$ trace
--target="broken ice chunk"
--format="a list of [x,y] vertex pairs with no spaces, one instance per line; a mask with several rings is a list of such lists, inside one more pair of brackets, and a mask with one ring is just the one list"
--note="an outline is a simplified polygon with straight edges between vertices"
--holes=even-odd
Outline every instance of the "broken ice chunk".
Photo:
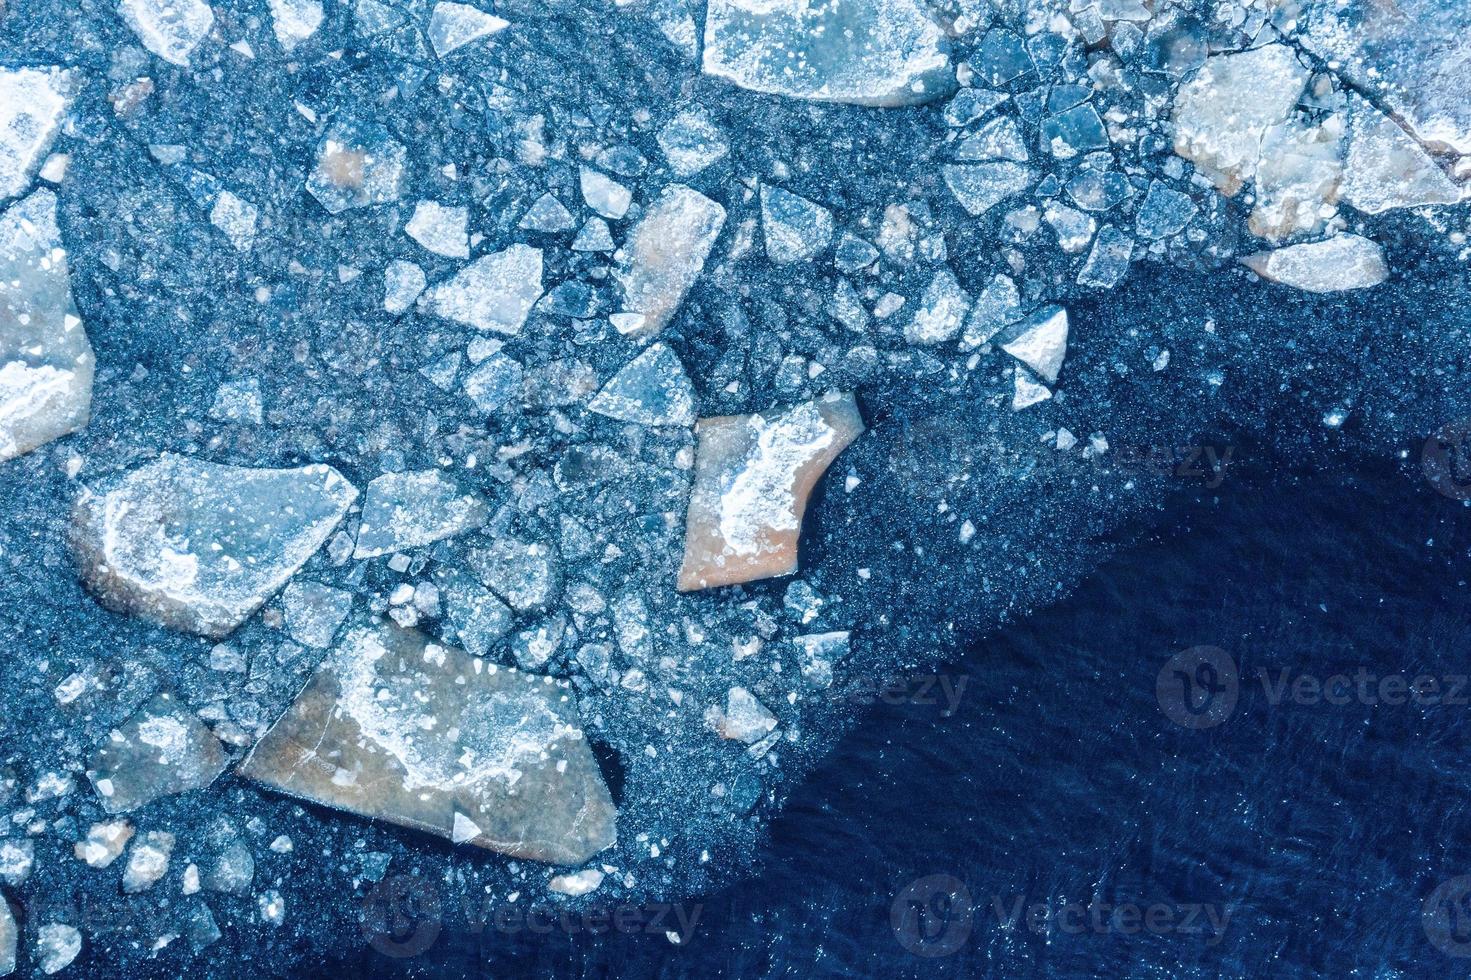
[[903,106],[923,103],[946,96],[955,87],[942,31],[917,0],[710,0],[706,9],[703,71],[754,91],[803,99],[875,106]]
[[471,552],[468,562],[479,580],[519,612],[547,608],[556,598],[560,584],[560,572],[555,553],[545,544],[521,541],[508,537],[495,539],[489,547]]
[[80,953],[82,946],[82,937],[80,931],[72,925],[54,922],[41,925],[37,931],[35,955],[39,969],[43,974],[52,975],[69,966]]
[[292,705],[238,769],[242,775],[288,794],[374,819],[380,819],[518,857],[558,864],[579,864],[615,843],[616,812],[565,685],[492,665],[385,623],[352,629]]
[[776,264],[810,260],[824,249],[832,237],[834,224],[831,212],[815,203],[781,188],[762,184],[760,191],[763,229],[768,257]]
[[644,320],[638,332],[646,336],[658,333],[671,319],[698,278],[724,224],[726,213],[722,206],[689,187],[676,184],[666,188],[634,228],[622,250],[615,276],[623,288],[625,312],[642,314]]
[[222,745],[194,713],[168,693],[159,693],[142,706],[125,724],[113,730],[88,760],[87,775],[107,812],[113,814],[135,809],[163,796],[182,793],[209,786],[229,762]]
[[400,260],[396,260],[389,263],[384,272],[384,311],[394,314],[402,313],[412,305],[425,288],[427,280],[421,267],[414,263]]
[[468,494],[437,470],[383,474],[372,481],[366,491],[354,558],[363,559],[421,546],[474,529],[483,523],[488,513],[486,502],[479,495]]
[[519,333],[535,303],[542,295],[542,250],[523,244],[515,244],[501,251],[481,256],[450,279],[434,286],[421,296],[419,304],[438,316],[484,330],[513,335]]
[[1263,278],[1309,292],[1324,293],[1372,287],[1386,281],[1389,273],[1382,248],[1370,240],[1351,234],[1341,234],[1323,241],[1301,244],[1242,257],[1241,261]]
[[42,189],[14,204],[0,219],[0,463],[83,427],[89,420],[95,359],[72,298],[67,257],[56,221],[57,200],[53,191]]
[[282,592],[282,608],[286,627],[293,640],[306,646],[323,649],[331,645],[338,629],[352,609],[353,593],[314,582],[295,579]]
[[8,976],[16,969],[19,930],[12,910],[5,896],[0,894],[0,976]]
[[135,841],[129,853],[122,880],[122,886],[124,894],[135,894],[149,889],[167,873],[175,841],[174,834],[162,831],[149,831],[140,839]]
[[57,136],[74,87],[74,76],[59,68],[0,68],[0,200],[18,195],[26,189]]
[[484,414],[490,415],[521,394],[524,380],[524,369],[518,361],[499,353],[495,353],[486,358],[466,377],[464,384],[465,393]]
[[755,743],[776,727],[777,718],[746,688],[737,686],[729,689],[724,711],[714,705],[706,714],[706,721],[720,737],[749,744]]
[[963,351],[971,351],[987,343],[1006,326],[1017,321],[1022,316],[1022,307],[1019,293],[1014,280],[1002,274],[996,274],[976,299],[964,328],[959,347]]
[[324,9],[318,0],[269,0],[273,31],[282,49],[289,53],[315,33],[324,21]]
[[730,148],[722,133],[703,112],[686,110],[677,114],[658,132],[657,141],[675,175],[686,179],[699,173],[726,156]]
[[613,419],[651,426],[687,426],[695,424],[695,409],[693,388],[677,356],[663,343],[655,343],[619,370],[589,403],[589,410]]
[[134,828],[125,820],[95,823],[89,828],[86,838],[74,844],[74,856],[91,867],[100,869],[108,867],[120,856],[134,832]]
[[570,230],[575,224],[575,218],[567,208],[550,192],[541,195],[533,204],[520,221],[518,228],[549,234],[556,234]]
[[433,201],[419,201],[416,206],[414,213],[404,227],[404,232],[427,250],[451,258],[466,258],[469,254],[469,244],[466,229],[468,218],[468,208],[445,206]]
[[1334,66],[1357,90],[1367,94],[1403,123],[1414,138],[1436,150],[1448,149],[1461,154],[1471,154],[1471,91],[1466,83],[1471,64],[1471,4],[1441,0],[1310,0],[1292,5],[1300,27],[1296,38],[1306,49]]
[[588,218],[570,246],[573,251],[596,252],[612,252],[615,247],[607,222],[598,217]]
[[947,165],[941,170],[945,184],[967,212],[974,216],[980,216],[1007,198],[1028,190],[1036,177],[1030,168],[1017,163],[1004,161],[971,165]]
[[1212,55],[1196,76],[1177,91],[1174,108],[1175,152],[1194,163],[1224,194],[1233,195],[1255,176],[1265,134],[1270,126],[1286,121],[1306,86],[1309,75],[1289,45],[1269,44],[1249,51]]
[[686,519],[685,556],[677,583],[681,592],[790,574],[797,569],[799,534],[808,499],[819,478],[840,452],[865,430],[852,394],[832,395],[775,413],[707,418],[699,421],[695,473]]
[[259,382],[254,378],[225,382],[219,387],[209,413],[211,418],[220,421],[260,425],[263,419],[263,405]]
[[137,36],[145,48],[159,57],[173,64],[188,67],[190,54],[208,34],[214,23],[213,10],[204,0],[119,0],[119,14]]
[[446,611],[463,647],[477,657],[488,656],[495,642],[511,630],[516,616],[509,607],[463,572],[442,572],[436,578],[445,600]]
[[962,161],[988,161],[1003,160],[1024,163],[1030,159],[1020,128],[1015,120],[1007,116],[1002,116],[990,121],[960,143],[956,152],[956,159]]
[[603,872],[592,867],[576,873],[553,876],[548,883],[548,890],[572,897],[580,897],[595,891],[602,883],[605,877]]
[[348,209],[378,205],[398,199],[407,152],[404,146],[391,138],[383,127],[367,126],[356,130],[341,125],[332,130],[319,148],[316,167],[306,183],[307,190],[329,213],[336,214]]
[[1149,239],[1162,239],[1177,234],[1185,228],[1198,212],[1199,208],[1188,194],[1172,189],[1163,181],[1155,180],[1151,184],[1136,219],[1136,229],[1140,236]]
[[1128,272],[1133,256],[1133,238],[1111,225],[1100,230],[1087,259],[1077,278],[1079,285],[1105,289],[1111,289],[1119,283]]
[[1341,146],[1345,124],[1342,115],[1332,114],[1317,125],[1307,125],[1295,120],[1269,127],[1263,138],[1255,179],[1256,205],[1247,224],[1254,235],[1276,241],[1296,235],[1319,233],[1336,212],[1342,163]]
[[510,22],[467,4],[451,2],[441,2],[434,5],[427,34],[437,56],[442,58],[468,44],[509,27]]
[[1042,384],[1022,365],[1018,364],[1014,369],[1014,390],[1012,410],[1019,411],[1054,397],[1052,391]]
[[226,235],[236,250],[243,251],[249,250],[254,243],[258,216],[258,208],[227,190],[221,192],[216,199],[209,218],[213,225]]
[[176,629],[217,637],[230,633],[272,596],[329,537],[358,493],[334,468],[319,464],[292,469],[256,469],[216,464],[166,453],[116,480],[106,493],[84,490],[74,508],[72,537],[84,582],[103,605],[115,611],[139,615]]
[[927,286],[913,319],[905,328],[905,339],[912,344],[935,344],[950,340],[960,331],[971,305],[971,298],[959,284],[948,268],[941,268]]
[[1093,150],[1106,149],[1110,146],[1110,141],[1101,118],[1095,108],[1088,102],[1047,118],[1042,124],[1042,139],[1053,155],[1061,159],[1068,159]]
[[1361,97],[1351,94],[1347,156],[1344,166],[1342,197],[1345,203],[1364,213],[1378,214],[1392,209],[1437,204],[1454,204],[1461,200],[1463,194],[1428,153],[1395,122]]
[[587,205],[599,214],[610,219],[621,219],[627,211],[631,203],[631,192],[625,187],[599,172],[585,166],[580,169],[580,190]]
[[1069,319],[1066,310],[1058,306],[1051,306],[1033,313],[1017,326],[1015,337],[1001,345],[1001,349],[1028,366],[1048,384],[1055,384],[1066,355],[1069,326]]

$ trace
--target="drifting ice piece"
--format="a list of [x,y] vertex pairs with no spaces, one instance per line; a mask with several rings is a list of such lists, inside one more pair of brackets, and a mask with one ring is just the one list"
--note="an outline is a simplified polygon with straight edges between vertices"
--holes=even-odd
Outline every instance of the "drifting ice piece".
[[145,48],[159,57],[173,64],[188,67],[190,54],[209,33],[214,23],[213,10],[204,0],[120,0],[119,9],[120,15],[137,36]]
[[665,344],[655,343],[622,368],[589,403],[589,410],[613,419],[651,426],[689,426],[695,423],[694,393],[689,380],[677,356]]
[[668,323],[701,273],[711,250],[724,224],[726,213],[722,206],[689,187],[676,184],[665,189],[634,228],[622,250],[620,264],[615,274],[624,291],[624,310],[644,316],[644,322],[638,332],[645,335],[656,334]]
[[367,489],[354,558],[369,558],[424,545],[473,529],[483,523],[488,513],[487,505],[479,496],[463,494],[460,488],[436,470],[385,474],[373,480]]
[[208,787],[223,770],[229,760],[219,742],[194,713],[167,693],[157,694],[120,728],[113,730],[89,760],[87,774],[105,809],[113,814],[133,810],[160,797]]
[[239,768],[240,774],[297,797],[519,857],[559,864],[578,864],[615,843],[616,811],[564,685],[472,658],[460,650],[431,643],[422,634],[383,624],[352,629],[287,711]]
[[944,182],[965,210],[973,216],[980,216],[1007,198],[1027,190],[1035,179],[1035,173],[1031,168],[1013,162],[994,162],[971,165],[946,165],[942,170]]
[[698,442],[694,482],[687,513],[684,563],[677,582],[681,592],[790,574],[797,569],[799,534],[809,495],[826,468],[865,429],[852,394],[832,395],[775,414],[715,417],[701,420],[697,427]]
[[167,454],[123,476],[107,493],[84,491],[73,510],[73,541],[84,582],[103,605],[115,611],[139,615],[172,628],[220,638],[236,628],[287,582],[333,532],[358,493],[334,468],[319,464],[293,469],[257,469],[229,466]]
[[831,212],[809,200],[778,187],[762,185],[760,192],[762,219],[767,255],[771,261],[782,264],[810,260],[825,248],[833,234],[834,221]]
[[480,257],[450,279],[431,288],[420,297],[419,304],[438,316],[484,330],[513,335],[519,333],[536,301],[542,296],[542,250],[523,244],[515,244],[501,251]]
[[1348,148],[1342,187],[1342,198],[1347,204],[1364,213],[1377,214],[1393,209],[1438,204],[1455,204],[1461,199],[1461,192],[1436,163],[1399,125],[1358,95],[1350,95]]
[[1213,55],[1192,80],[1180,88],[1175,98],[1175,153],[1193,162],[1226,196],[1234,195],[1255,176],[1265,134],[1269,128],[1287,120],[1308,81],[1309,73],[1299,62],[1293,50],[1284,44],[1271,44],[1248,51]]
[[89,419],[95,358],[71,297],[67,259],[56,222],[56,197],[50,190],[40,190],[12,206],[0,219],[0,463],[83,427]]
[[72,81],[68,73],[58,68],[0,69],[0,200],[21,194],[31,181],[59,131],[61,120],[69,103]]
[[1324,293],[1373,287],[1388,279],[1388,270],[1381,247],[1370,240],[1351,234],[1342,234],[1324,241],[1302,244],[1243,257],[1241,261],[1263,278],[1309,292]]
[[1064,308],[1052,306],[1033,314],[1022,323],[1015,338],[1001,345],[1003,350],[1032,369],[1045,383],[1052,384],[1056,382],[1066,354],[1069,326],[1068,314]]
[[316,169],[306,182],[307,189],[328,212],[336,214],[348,209],[374,206],[398,199],[407,152],[403,145],[390,137],[381,127],[368,126],[358,130],[343,126],[334,129],[319,147]]
[[955,87],[947,53],[942,49],[943,32],[915,0],[710,0],[706,15],[703,72],[757,92],[820,101],[891,107],[924,103],[945,96]]
[[510,22],[469,5],[451,2],[440,2],[434,7],[429,26],[428,35],[437,56],[442,58],[466,45],[510,26]]

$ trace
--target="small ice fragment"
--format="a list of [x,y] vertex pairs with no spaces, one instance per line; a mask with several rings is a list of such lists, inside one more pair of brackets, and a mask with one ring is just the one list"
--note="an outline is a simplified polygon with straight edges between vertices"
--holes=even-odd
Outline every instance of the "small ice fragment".
[[428,251],[450,258],[466,258],[469,254],[469,243],[466,228],[468,217],[468,209],[461,206],[445,206],[433,201],[426,200],[417,203],[414,213],[404,227],[405,233]]
[[442,58],[468,44],[509,27],[510,22],[468,4],[449,2],[439,2],[433,9],[428,30],[428,36],[437,56]]

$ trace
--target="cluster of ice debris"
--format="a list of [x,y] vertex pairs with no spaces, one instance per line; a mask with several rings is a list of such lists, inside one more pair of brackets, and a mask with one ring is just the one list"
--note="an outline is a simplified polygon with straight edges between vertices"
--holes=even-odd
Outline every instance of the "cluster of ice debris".
[[[853,718],[852,687],[941,654],[960,634],[1052,597],[1088,564],[1087,542],[1158,500],[1160,481],[1110,464],[1110,440],[1188,438],[1226,416],[1248,426],[1275,399],[1320,410],[1332,429],[1360,414],[1368,444],[1389,445],[1434,410],[1389,382],[1403,365],[1343,354],[1357,302],[1434,259],[1464,270],[1471,153],[1471,7],[1417,0],[1391,16],[1374,0],[738,0],[523,3],[122,0],[113,11],[38,0],[0,8],[0,556],[9,574],[0,798],[0,976],[28,961],[53,974],[91,948],[107,959],[189,955],[220,940],[289,929],[303,944],[355,931],[353,896],[402,867],[501,906],[699,891],[742,865],[789,786]],[[1192,277],[1206,293],[1240,294],[1237,323],[1125,294],[1132,283]],[[461,845],[500,853],[467,865],[446,852]],[[1337,366],[1311,377],[1311,350]]]

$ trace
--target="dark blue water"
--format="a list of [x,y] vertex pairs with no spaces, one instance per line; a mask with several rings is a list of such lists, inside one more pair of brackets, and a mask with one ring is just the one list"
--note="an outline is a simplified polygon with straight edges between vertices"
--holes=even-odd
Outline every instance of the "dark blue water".
[[[368,950],[349,956],[339,972],[509,976],[878,976],[917,975],[1111,977],[1462,976],[1471,973],[1470,886],[1455,879],[1471,872],[1471,775],[1467,639],[1471,602],[1467,579],[1470,512],[1394,468],[1368,461],[1342,472],[1292,473],[1258,457],[1213,492],[1185,486],[1143,544],[1124,550],[1065,601],[982,641],[943,673],[959,707],[947,717],[943,684],[911,677],[905,698],[882,700],[776,820],[762,876],[669,912],[637,910],[613,933],[593,937],[576,921],[531,931],[521,922],[457,929],[453,913],[422,954],[393,959]],[[1174,655],[1205,645],[1217,671],[1165,669]],[[688,925],[698,915],[680,947],[661,935]]]

